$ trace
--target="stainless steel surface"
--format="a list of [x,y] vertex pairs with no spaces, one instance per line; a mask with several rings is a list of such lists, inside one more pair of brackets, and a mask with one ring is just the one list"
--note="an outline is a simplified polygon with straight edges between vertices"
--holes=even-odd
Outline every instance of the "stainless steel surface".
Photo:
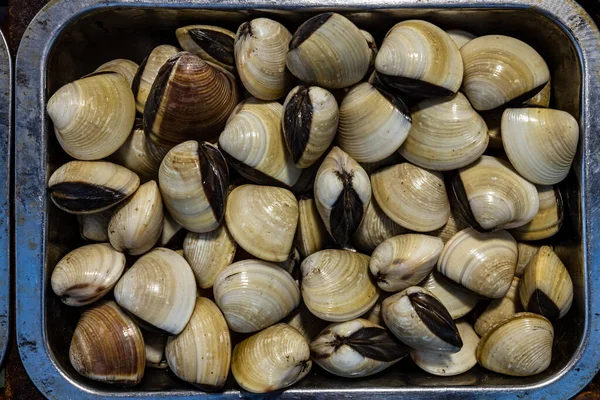
[[[576,287],[576,305],[566,318],[556,325],[557,342],[551,367],[540,375],[528,378],[504,377],[478,368],[457,377],[441,378],[428,375],[406,361],[370,379],[350,380],[335,377],[316,369],[305,379],[290,389],[274,394],[290,398],[329,397],[333,396],[363,398],[395,396],[426,399],[432,396],[470,398],[567,398],[577,392],[596,374],[600,361],[600,154],[600,34],[589,16],[572,0],[510,0],[496,1],[474,0],[281,0],[224,0],[209,2],[198,0],[65,0],[51,2],[33,21],[26,32],[17,56],[15,188],[17,341],[24,364],[33,381],[46,396],[57,399],[122,397],[131,398],[154,396],[167,399],[189,398],[203,394],[162,371],[149,370],[139,388],[123,389],[100,385],[80,377],[68,363],[68,346],[79,312],[64,306],[49,288],[49,275],[59,258],[79,243],[75,219],[53,207],[46,194],[47,177],[66,159],[55,138],[44,110],[47,98],[62,85],[91,71],[99,64],[112,58],[125,57],[139,62],[155,44],[175,42],[174,29],[187,23],[218,22],[235,29],[240,22],[257,15],[268,15],[295,28],[299,22],[325,8],[343,12],[360,26],[371,31],[379,40],[394,23],[407,18],[424,18],[445,28],[461,28],[477,33],[503,33],[518,37],[534,46],[546,59],[553,74],[553,106],[570,112],[580,121],[582,142],[574,173],[565,183],[570,194],[566,200],[568,221],[554,243],[573,276]],[[256,397],[240,390],[230,377],[225,393],[209,395],[216,398]]]

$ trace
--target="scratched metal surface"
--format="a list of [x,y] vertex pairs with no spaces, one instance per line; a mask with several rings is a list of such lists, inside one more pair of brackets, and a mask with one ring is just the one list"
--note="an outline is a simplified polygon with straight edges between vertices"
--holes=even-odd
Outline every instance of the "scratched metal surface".
[[[333,396],[353,398],[387,397],[428,398],[485,398],[496,399],[522,397],[558,399],[570,397],[583,388],[597,372],[600,361],[600,317],[600,203],[597,199],[600,194],[600,35],[592,20],[576,2],[568,0],[374,0],[285,0],[276,2],[268,0],[164,0],[64,0],[51,2],[33,21],[26,31],[17,56],[16,78],[15,177],[16,321],[17,343],[27,372],[41,392],[51,398],[138,398],[154,396],[169,399],[198,397],[229,398],[247,397],[326,398]],[[290,389],[264,396],[255,396],[239,390],[231,377],[223,393],[204,394],[177,380],[167,372],[149,370],[138,389],[123,389],[96,384],[77,375],[68,362],[68,346],[78,315],[78,310],[64,306],[49,288],[49,275],[59,258],[79,243],[75,219],[53,207],[46,194],[46,182],[51,173],[67,159],[57,143],[44,110],[47,98],[62,85],[91,71],[109,58],[126,57],[139,62],[156,44],[175,42],[174,28],[188,23],[217,22],[235,29],[240,22],[259,15],[266,15],[285,23],[293,29],[302,19],[324,9],[337,9],[380,39],[394,22],[410,18],[424,18],[446,28],[462,28],[478,33],[504,33],[518,37],[533,45],[549,63],[553,81],[553,106],[568,111],[580,121],[582,140],[573,174],[565,183],[568,221],[553,243],[574,278],[576,304],[566,318],[556,325],[556,341],[552,365],[547,371],[534,377],[517,379],[494,374],[478,368],[456,377],[440,378],[421,373],[408,361],[368,379],[348,380],[332,376],[315,367],[308,377]]]

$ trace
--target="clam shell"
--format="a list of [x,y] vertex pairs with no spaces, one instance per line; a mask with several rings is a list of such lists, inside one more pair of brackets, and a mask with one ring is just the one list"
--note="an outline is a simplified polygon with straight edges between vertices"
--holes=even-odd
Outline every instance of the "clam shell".
[[123,272],[125,265],[125,256],[113,248],[107,243],[85,245],[72,251],[59,261],[52,272],[51,285],[55,294],[59,296],[64,303],[70,306],[81,306],[93,303],[108,293],[117,282]]
[[193,273],[189,265],[184,258],[171,250],[163,248],[156,248],[137,260],[133,266],[124,274],[115,287],[114,292],[115,299],[119,305],[137,317],[146,322],[173,335],[179,334],[185,327],[192,313],[196,296],[196,287]]
[[309,344],[297,330],[284,323],[275,325],[256,334],[236,345],[233,351],[231,366],[232,374],[239,385],[244,389],[253,393],[264,393],[289,387],[300,380],[310,372],[311,365]]
[[151,332],[147,331],[142,331],[142,335],[144,339],[146,360],[146,366],[150,368],[161,369],[168,369],[168,364],[165,357],[165,349],[167,341],[167,336],[162,333]]
[[551,79],[549,79],[545,86],[535,95],[528,100],[522,103],[527,106],[549,107],[550,103],[551,93]]
[[184,239],[187,231],[176,221],[171,217],[167,210],[164,210],[163,215],[164,213],[163,229],[158,243],[160,247],[164,247],[172,249],[182,248]]
[[463,343],[461,350],[456,353],[441,353],[413,350],[410,353],[411,357],[415,364],[425,371],[433,375],[442,376],[453,376],[461,374],[473,368],[477,363],[476,352],[480,339],[467,321],[458,321],[456,325]]
[[145,361],[144,341],[140,329],[117,305],[114,301],[100,303],[85,311],[79,319],[72,338],[69,351],[69,359],[74,369],[80,374],[87,378],[97,381],[125,386],[132,386],[138,384],[144,375]]
[[567,176],[576,153],[579,139],[579,127],[576,119],[566,112],[558,110],[543,108],[525,108],[521,109],[509,108],[504,111],[501,124],[502,138],[504,149],[514,168],[525,178],[534,183],[545,185],[552,185],[560,182]]
[[139,113],[143,113],[145,106],[147,100],[154,82],[160,69],[171,57],[180,52],[180,49],[174,46],[168,45],[159,45],[153,49],[148,57],[142,61],[138,69],[131,86],[134,96],[135,96],[136,108]]
[[478,232],[471,228],[466,228],[455,235],[446,243],[438,261],[437,270],[451,280],[480,295],[491,298],[501,298],[506,295],[511,285],[515,272],[518,254],[516,242],[508,232],[500,231],[485,233]]
[[363,82],[351,88],[344,98],[340,106],[339,117],[339,126],[337,142],[340,147],[358,162],[374,162],[381,161],[395,152],[407,138],[412,122],[410,111],[400,98],[379,87],[367,82]]
[[388,217],[377,203],[376,199],[372,197],[365,211],[363,219],[358,229],[352,238],[352,244],[361,252],[367,254],[371,254],[375,248],[387,239],[407,232],[407,230],[399,225]]
[[230,193],[225,216],[227,227],[236,242],[243,248],[255,257],[269,261],[278,262],[286,261],[291,251],[298,221],[298,202],[292,193],[285,189],[267,186],[249,185],[243,185],[236,188]]
[[457,169],[469,165],[480,157],[487,148],[489,138],[485,121],[471,106],[466,97],[461,92],[451,97],[447,98],[425,100],[417,104],[412,110],[413,125],[409,132],[408,137],[399,150],[400,154],[410,162],[421,167],[433,170],[444,171]]
[[464,76],[462,89],[475,109],[480,111],[491,110],[514,100],[527,99],[541,90],[550,78],[549,70],[544,60],[532,47],[521,41],[511,37],[499,35],[489,35],[475,38],[460,49],[464,65]]
[[299,331],[309,343],[317,337],[321,331],[328,326],[328,322],[320,319],[313,315],[308,309],[302,301],[299,306],[288,315],[284,320],[284,322]]
[[301,285],[303,300],[309,310],[316,316],[321,319],[332,322],[341,322],[356,318],[368,311],[375,303],[379,295],[379,290],[372,280],[368,270],[369,256],[345,250],[323,250],[313,254],[305,259],[301,265],[302,276]]
[[309,19],[300,26],[294,34],[291,40],[286,61],[287,67],[297,78],[309,84],[327,88],[343,88],[348,87],[360,81],[367,73],[371,56],[369,47],[360,30],[349,20],[340,14],[330,12],[320,14]]
[[140,186],[134,194],[116,207],[108,225],[108,234],[111,245],[119,251],[134,255],[140,255],[150,250],[156,243],[160,237],[163,226],[163,204],[158,185],[152,180]]
[[133,126],[135,118],[135,105],[131,90],[126,79],[118,73],[108,73],[95,75],[72,82],[62,87],[49,99],[46,109],[53,123],[57,139],[63,149],[71,156],[80,160],[98,160],[106,157],[115,152],[126,140]]
[[459,51],[456,45],[447,33],[431,23],[420,20],[407,20],[394,25],[386,35],[380,48],[375,61],[375,66],[379,80],[391,88],[421,97],[449,96],[457,92],[461,85],[463,74],[463,62]]
[[310,344],[311,356],[314,361],[327,371],[335,375],[351,378],[357,378],[369,376],[380,372],[394,364],[407,355],[408,351],[405,346],[400,343],[388,333],[386,329],[367,320],[358,318],[351,321],[331,324],[319,334],[317,338]]
[[169,367],[177,377],[207,391],[217,390],[224,385],[228,375],[231,357],[231,340],[226,321],[218,307],[210,300],[199,296],[196,300],[195,307],[189,322],[181,333],[175,337],[171,336],[167,343],[165,353]]
[[431,232],[430,235],[436,236],[440,238],[445,243],[453,236],[458,232],[470,226],[459,213],[451,209],[451,213],[447,223],[441,228],[437,230]]
[[298,203],[299,215],[295,244],[302,257],[306,257],[324,248],[329,238],[327,231],[319,214],[314,199],[310,198],[300,199]]
[[523,310],[518,296],[519,278],[515,277],[513,280],[509,290],[503,298],[499,299],[493,299],[490,303],[477,319],[474,325],[474,328],[478,335],[483,336],[493,325]]
[[176,36],[181,47],[185,50],[199,57],[204,60],[214,63],[232,72],[235,72],[234,46],[235,34],[228,30],[220,27],[208,25],[189,25],[176,30]]
[[94,74],[104,72],[113,72],[117,73],[127,80],[130,88],[139,67],[137,63],[127,59],[114,59],[103,64],[94,71]]
[[564,216],[562,196],[558,188],[550,186],[537,186],[539,201],[539,208],[538,212],[532,220],[528,223],[509,231],[517,240],[539,240],[548,238],[556,234],[561,228]]
[[491,149],[500,150],[504,150],[502,141],[501,130],[501,125],[502,115],[504,110],[499,109],[486,112],[482,112],[481,114],[487,126],[488,130],[489,143],[488,146]]
[[473,310],[479,301],[479,296],[473,292],[468,290],[440,274],[437,270],[433,270],[419,285],[426,289],[440,301],[448,311],[454,320],[461,318]]
[[381,326],[385,326],[382,314],[382,304],[384,300],[394,294],[390,292],[382,291],[377,301],[372,308],[365,313],[360,318],[368,320],[373,323]]
[[368,31],[360,29],[360,31],[366,41],[370,51],[369,69],[368,70],[367,75],[374,71],[374,67],[375,59],[377,55],[378,51],[378,47],[377,46],[376,41],[374,38]]
[[108,224],[112,215],[113,211],[111,209],[100,212],[91,214],[78,214],[77,217],[79,224],[81,237],[87,241],[102,242],[108,242]]
[[534,255],[535,255],[541,246],[539,245],[527,243],[517,242],[518,250],[518,257],[517,266],[516,270],[515,275],[519,277],[523,275],[526,266]]
[[478,363],[487,369],[510,376],[530,376],[535,375],[547,369],[551,362],[554,331],[551,323],[545,317],[532,313],[518,313],[493,327],[482,337],[476,352]]
[[564,317],[571,307],[573,299],[573,284],[568,271],[560,259],[549,246],[542,246],[529,262],[526,267],[519,286],[519,297],[524,308],[528,311],[542,315],[550,319],[558,319]]
[[140,182],[139,177],[134,173],[123,167],[112,163],[99,161],[92,162],[84,161],[71,161],[58,168],[51,176],[48,183],[48,189],[53,203],[60,209],[69,213],[78,214],[88,214],[103,211],[124,200],[136,191]]
[[379,170],[389,166],[395,165],[401,163],[406,160],[397,152],[394,152],[388,157],[382,160],[376,162],[370,163],[359,163],[364,170],[370,175]]
[[458,48],[460,49],[461,48],[467,43],[473,39],[477,37],[477,36],[469,32],[463,30],[457,29],[453,29],[451,30],[447,30],[446,32],[455,43]]
[[215,300],[224,315],[231,330],[243,333],[255,332],[271,326],[285,317],[300,304],[300,289],[290,274],[275,264],[260,260],[251,259],[233,263],[218,275],[213,287]]
[[436,264],[444,246],[442,240],[436,237],[419,234],[405,234],[390,238],[381,243],[373,252],[369,265],[370,271],[375,277],[380,288],[389,292],[397,292],[418,284],[429,274]]
[[407,229],[418,232],[428,232],[440,228],[446,224],[450,215],[450,206],[443,179],[440,173],[426,170],[408,163],[403,163],[380,170],[371,175],[371,183],[373,190],[373,194],[378,204],[388,217],[398,224]]
[[159,184],[164,203],[172,218],[189,231],[198,232],[209,232],[217,228],[223,220],[229,180],[229,174],[227,164],[224,157],[216,146],[206,142],[187,141],[176,146],[169,151],[161,164],[159,171]]

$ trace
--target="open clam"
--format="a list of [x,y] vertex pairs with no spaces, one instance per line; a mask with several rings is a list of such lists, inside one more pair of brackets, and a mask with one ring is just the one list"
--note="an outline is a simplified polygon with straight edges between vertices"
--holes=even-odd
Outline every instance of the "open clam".
[[114,212],[110,209],[91,214],[78,214],[77,217],[79,224],[81,237],[87,241],[100,242],[108,242],[108,225],[113,213]]
[[503,298],[492,300],[490,303],[477,319],[474,325],[475,330],[481,337],[493,326],[497,323],[523,310],[522,309],[518,293],[519,283],[520,281],[518,277],[514,277],[509,290]]
[[150,91],[160,69],[169,59],[171,57],[180,52],[180,49],[174,46],[168,45],[159,45],[153,49],[146,59],[143,60],[138,69],[131,85],[134,96],[135,96],[136,108],[139,113],[143,113]]
[[454,320],[461,318],[473,310],[479,301],[480,296],[447,278],[436,270],[434,270],[418,285],[426,289],[440,301],[448,311]]
[[180,46],[185,50],[203,59],[214,63],[232,72],[235,72],[234,46],[235,34],[228,30],[220,27],[208,25],[190,25],[177,29],[176,34]]
[[557,186],[537,186],[539,201],[539,208],[538,212],[532,220],[526,224],[510,230],[510,233],[518,240],[539,240],[548,238],[556,234],[560,229],[562,225],[564,217],[563,202],[561,193]]
[[128,82],[129,86],[131,86],[138,69],[139,65],[132,61],[127,59],[114,59],[103,64],[96,69],[92,75],[103,72],[113,72],[117,73],[123,77]]
[[310,198],[302,198],[298,201],[299,215],[295,244],[298,250],[303,257],[307,257],[312,254],[324,248],[329,239],[329,235],[318,212],[314,199]]
[[407,230],[399,225],[388,217],[377,203],[376,199],[372,197],[364,213],[363,219],[352,239],[352,244],[361,252],[367,254],[371,254],[375,248],[385,240],[390,238],[407,232]]

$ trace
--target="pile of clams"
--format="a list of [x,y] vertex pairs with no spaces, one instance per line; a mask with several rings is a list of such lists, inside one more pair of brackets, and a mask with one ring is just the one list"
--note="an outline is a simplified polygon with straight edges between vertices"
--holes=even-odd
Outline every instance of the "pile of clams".
[[[362,30],[342,14],[327,12],[308,19],[293,32],[275,19],[257,18],[242,23],[236,31],[204,24],[181,27],[175,34],[180,46],[159,45],[139,64],[118,58],[101,66],[96,71],[58,89],[46,104],[59,143],[72,160],[53,171],[48,182],[49,197],[59,210],[77,215],[84,244],[68,253],[52,269],[51,288],[67,307],[83,307],[68,353],[73,368],[87,379],[129,387],[141,382],[146,368],[163,368],[202,391],[221,391],[230,373],[241,389],[260,394],[293,386],[312,370],[355,379],[377,374],[406,357],[418,368],[437,376],[459,375],[478,365],[492,372],[514,376],[534,376],[552,363],[553,323],[567,314],[573,303],[573,284],[568,269],[547,239],[561,231],[564,215],[560,183],[570,171],[578,146],[579,122],[567,112],[551,108],[550,70],[542,57],[527,43],[512,37],[448,31],[421,19],[398,22],[382,38]],[[493,112],[498,126],[488,129],[489,114]]]

